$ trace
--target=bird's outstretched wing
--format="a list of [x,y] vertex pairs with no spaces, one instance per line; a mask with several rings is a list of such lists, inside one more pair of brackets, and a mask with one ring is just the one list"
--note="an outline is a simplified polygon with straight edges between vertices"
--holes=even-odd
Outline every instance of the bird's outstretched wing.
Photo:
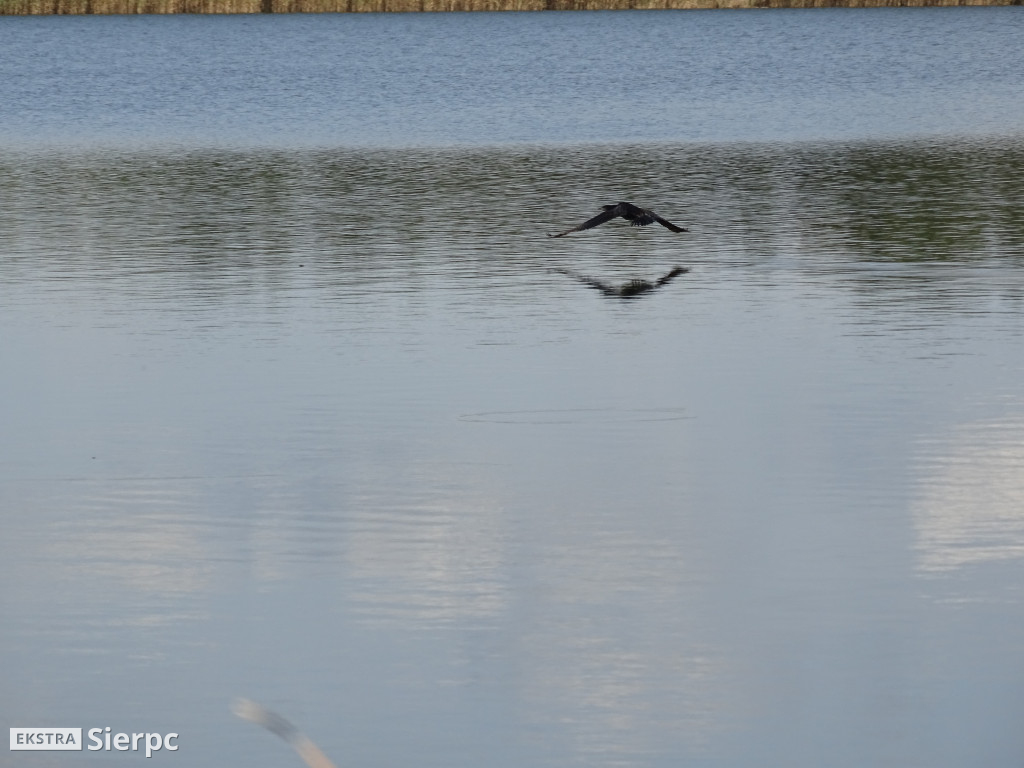
[[552,271],[554,271],[567,276],[598,290],[607,295],[616,295],[617,292],[615,286],[592,277],[571,271],[566,269],[557,268]]
[[567,230],[558,234],[550,235],[548,237],[562,237],[571,233],[588,229],[595,227],[619,216],[614,210],[606,210],[596,216],[573,228]]
[[688,272],[690,269],[677,266],[661,277],[654,283],[658,288],[666,284],[679,275]]
[[239,698],[232,703],[232,711],[241,718],[260,725],[288,742],[303,760],[309,768],[336,768],[325,754],[291,723],[276,713],[269,710],[256,702]]
[[684,232],[688,232],[689,230],[678,226],[659,216],[651,211],[647,211],[651,217],[651,222],[645,222],[647,223],[656,222],[676,233]]

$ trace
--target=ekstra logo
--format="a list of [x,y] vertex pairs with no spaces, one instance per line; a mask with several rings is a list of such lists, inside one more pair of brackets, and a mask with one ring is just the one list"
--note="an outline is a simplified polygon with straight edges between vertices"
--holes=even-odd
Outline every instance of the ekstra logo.
[[10,750],[40,750],[51,751],[82,750],[82,728],[10,728]]

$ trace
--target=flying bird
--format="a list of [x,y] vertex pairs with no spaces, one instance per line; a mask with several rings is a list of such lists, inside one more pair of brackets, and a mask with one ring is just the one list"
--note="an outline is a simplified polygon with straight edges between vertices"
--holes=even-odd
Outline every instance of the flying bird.
[[687,268],[677,266],[653,282],[642,279],[632,279],[618,285],[613,284],[588,276],[563,269],[553,270],[575,279],[588,286],[599,290],[605,295],[623,298],[630,298],[646,292],[654,290],[663,286],[679,275],[688,272]]
[[232,702],[232,710],[238,717],[261,726],[285,740],[297,753],[309,768],[335,768],[334,764],[321,750],[290,722],[276,713],[251,700],[240,698]]
[[579,225],[558,234],[548,236],[553,237],[562,237],[571,233],[592,228],[618,217],[624,218],[630,222],[631,226],[645,226],[656,222],[676,233],[689,231],[686,229],[678,226],[661,217],[651,210],[645,209],[628,202],[620,202],[616,204],[602,205],[603,212]]

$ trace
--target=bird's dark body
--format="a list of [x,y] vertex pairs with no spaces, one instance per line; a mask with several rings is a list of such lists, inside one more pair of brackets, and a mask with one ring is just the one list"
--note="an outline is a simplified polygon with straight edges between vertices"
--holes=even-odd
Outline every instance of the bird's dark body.
[[561,237],[571,233],[592,228],[616,218],[621,217],[629,221],[630,225],[639,227],[657,223],[676,233],[689,231],[668,221],[649,209],[645,209],[628,202],[617,202],[619,203],[602,206],[603,212],[578,226],[557,234],[548,236],[555,237]]

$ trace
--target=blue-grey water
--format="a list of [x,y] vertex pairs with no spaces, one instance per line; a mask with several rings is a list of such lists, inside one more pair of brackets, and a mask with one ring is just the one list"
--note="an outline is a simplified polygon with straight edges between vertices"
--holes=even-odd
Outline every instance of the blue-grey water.
[[[179,734],[179,750],[157,752],[155,763],[196,767],[302,765],[285,741],[231,715],[231,699],[246,695],[292,719],[340,768],[783,766],[787,768],[1019,766],[1024,758],[1024,71],[1024,8],[229,17],[0,18],[0,725]],[[613,223],[558,239],[547,238],[622,198],[649,206],[690,232]],[[141,751],[1,752],[0,766],[145,765]],[[606,295],[585,281],[655,280],[677,265],[690,270],[633,300]]]

